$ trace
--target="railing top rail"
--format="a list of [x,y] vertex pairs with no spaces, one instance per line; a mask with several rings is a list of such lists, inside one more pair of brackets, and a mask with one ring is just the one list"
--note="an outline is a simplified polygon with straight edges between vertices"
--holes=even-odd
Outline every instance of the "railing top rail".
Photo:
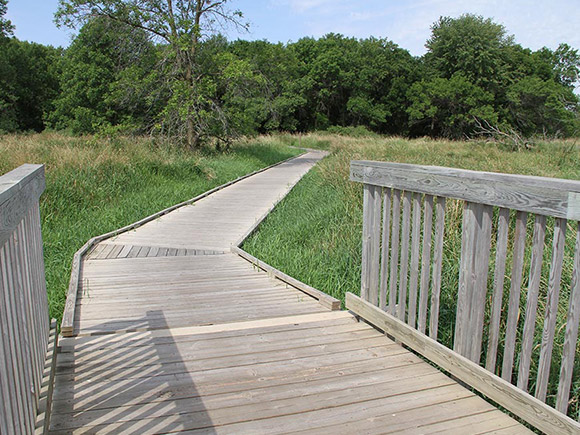
[[369,161],[351,161],[350,179],[357,182],[462,200],[567,219],[580,220],[580,181],[531,176],[496,173],[432,166]]
[[0,205],[1,205],[19,193],[28,184],[38,178],[44,179],[44,165],[34,164],[24,164],[19,167],[1,176],[0,177]]
[[37,202],[45,187],[44,166],[35,164],[25,164],[0,177],[0,246],[4,243],[32,205]]

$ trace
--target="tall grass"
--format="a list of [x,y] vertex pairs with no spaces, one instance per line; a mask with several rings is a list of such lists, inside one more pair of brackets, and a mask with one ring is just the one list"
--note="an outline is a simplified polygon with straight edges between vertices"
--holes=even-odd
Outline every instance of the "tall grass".
[[157,143],[149,138],[126,138],[104,139],[93,137],[69,137],[55,132],[29,135],[0,135],[0,173],[4,173],[24,163],[42,163],[46,165],[47,188],[41,199],[41,212],[47,282],[51,316],[60,320],[64,306],[73,254],[90,238],[129,224],[166,207],[188,199],[237,177],[300,153],[272,138],[261,138],[254,141],[239,141],[226,153],[218,153],[211,150],[187,151],[167,143]]
[[[340,299],[344,299],[345,291],[359,292],[360,281],[362,217],[362,185],[349,181],[350,160],[363,159],[444,166],[468,169],[574,179],[580,179],[580,151],[574,141],[550,142],[540,144],[531,151],[513,152],[494,144],[479,142],[451,142],[426,139],[408,140],[397,138],[357,138],[319,134],[300,138],[304,146],[316,147],[317,143],[333,152],[305,177],[244,245],[244,249],[289,274]],[[446,207],[446,218],[439,331],[439,341],[451,348],[454,332],[461,243],[462,202],[449,200]],[[547,403],[554,405],[569,295],[572,266],[572,257],[567,255],[564,267],[551,379]],[[544,254],[544,267],[540,291],[536,332],[530,379],[530,392],[534,390],[537,365],[544,316],[553,231],[553,220],[549,219]],[[577,416],[579,408],[578,397],[580,390],[580,351],[577,352],[574,383],[569,410],[570,415]],[[526,253],[520,310],[525,310],[525,304],[530,255],[529,248]],[[510,280],[510,266],[508,266],[505,282],[503,329],[505,321]],[[573,252],[575,225],[568,230],[567,253]],[[488,303],[490,299],[496,246],[492,246]],[[531,245],[533,219],[528,220],[527,246]],[[524,313],[520,311],[518,343],[521,337]],[[288,136],[280,138],[285,143],[295,143],[299,138]],[[499,356],[503,351],[503,334],[500,338]],[[516,349],[516,370],[518,363],[519,349]],[[502,363],[499,357],[498,374]],[[489,318],[489,311],[486,315],[486,324]]]

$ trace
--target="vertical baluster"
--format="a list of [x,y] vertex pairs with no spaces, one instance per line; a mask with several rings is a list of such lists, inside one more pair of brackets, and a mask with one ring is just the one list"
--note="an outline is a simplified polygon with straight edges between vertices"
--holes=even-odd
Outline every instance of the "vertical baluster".
[[369,204],[371,208],[370,239],[371,240],[370,257],[369,259],[370,263],[369,293],[369,302],[376,306],[378,305],[379,276],[380,260],[380,248],[381,226],[381,198],[382,188],[377,186],[372,186],[371,193],[371,200]]
[[470,327],[470,331],[468,339],[471,343],[469,357],[474,362],[479,364],[480,360],[483,330],[483,326],[489,268],[489,262],[491,243],[491,236],[493,209],[490,205],[482,205],[478,219],[476,233],[476,245],[474,257],[474,280],[469,323]]
[[577,223],[576,241],[575,248],[574,260],[569,307],[567,318],[560,373],[556,405],[556,409],[565,414],[567,413],[571,385],[572,379],[580,319],[580,223]]
[[438,330],[439,308],[440,300],[441,278],[443,254],[445,219],[445,211],[446,199],[443,197],[437,197],[436,213],[435,234],[435,240],[433,266],[433,276],[432,281],[433,285],[431,301],[430,328],[429,334],[432,339],[437,340]]
[[474,261],[476,249],[477,220],[481,213],[481,205],[476,203],[466,202],[464,206],[462,228],[462,239],[459,280],[459,285],[457,299],[456,324],[454,339],[454,351],[464,356],[468,357],[470,340],[469,334],[470,328],[470,309],[472,301],[474,284]]
[[390,275],[389,278],[389,313],[395,316],[396,312],[398,273],[398,269],[399,265],[398,261],[399,255],[400,225],[400,214],[401,192],[400,190],[394,189],[392,207],[393,208],[392,221],[391,250]]
[[392,192],[391,189],[384,188],[383,195],[383,214],[382,233],[381,260],[380,283],[379,307],[385,311],[387,303],[387,293],[389,270],[389,250],[390,238],[391,216],[391,196]]
[[370,271],[371,243],[370,235],[371,229],[371,217],[372,213],[370,208],[371,198],[371,190],[373,186],[364,183],[363,188],[363,214],[362,247],[361,279],[361,299],[368,301],[369,299]]
[[403,198],[403,220],[401,241],[400,266],[399,301],[397,314],[400,320],[405,321],[408,277],[409,251],[409,238],[410,234],[411,212],[412,192],[405,191]]
[[499,212],[496,248],[496,254],[494,278],[494,288],[493,292],[489,334],[486,362],[486,369],[490,372],[495,373],[497,355],[497,349],[499,338],[499,327],[500,323],[505,276],[505,268],[507,252],[508,235],[509,225],[509,209],[500,208]]
[[502,365],[502,378],[511,383],[516,339],[517,325],[519,310],[525,248],[526,232],[527,212],[518,211],[516,217],[516,223],[514,241],[514,249],[509,300],[508,305],[508,314],[506,328],[504,351]]
[[411,257],[410,271],[409,292],[408,324],[415,328],[417,309],[417,290],[419,271],[420,240],[421,232],[421,194],[415,193],[413,200],[413,212]]
[[536,319],[537,306],[542,266],[546,225],[546,217],[541,215],[535,215],[534,230],[531,263],[527,296],[524,327],[523,331],[517,385],[522,390],[527,391],[528,387],[529,373]]
[[545,401],[548,384],[554,337],[557,315],[562,267],[565,245],[566,220],[559,218],[555,220],[552,259],[550,270],[545,318],[540,355],[535,395],[540,400]]
[[430,280],[430,273],[432,229],[433,207],[433,196],[429,195],[425,195],[425,201],[423,225],[423,246],[422,248],[420,294],[418,320],[417,328],[421,333],[425,333],[426,329],[427,308]]

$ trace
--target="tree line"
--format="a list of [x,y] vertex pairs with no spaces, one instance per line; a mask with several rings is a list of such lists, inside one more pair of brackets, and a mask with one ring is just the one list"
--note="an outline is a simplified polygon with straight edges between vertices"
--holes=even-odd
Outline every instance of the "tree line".
[[217,32],[217,23],[246,27],[239,12],[226,9],[226,1],[179,2],[148,0],[149,12],[143,12],[143,0],[61,0],[56,19],[61,25],[78,26],[79,32],[66,50],[15,39],[11,23],[4,18],[7,0],[0,0],[0,131],[9,132],[51,129],[66,130],[76,134],[94,133],[159,134],[195,147],[206,141],[225,144],[234,137],[279,131],[302,132],[340,127],[361,127],[382,134],[460,138],[499,133],[525,136],[566,137],[580,133],[579,98],[573,91],[579,79],[580,57],[577,50],[563,43],[555,50],[543,48],[534,52],[516,43],[503,26],[480,16],[466,14],[458,18],[443,17],[433,24],[425,56],[416,57],[386,38],[356,39],[333,33],[317,39],[308,37],[287,44],[244,40],[229,41]]

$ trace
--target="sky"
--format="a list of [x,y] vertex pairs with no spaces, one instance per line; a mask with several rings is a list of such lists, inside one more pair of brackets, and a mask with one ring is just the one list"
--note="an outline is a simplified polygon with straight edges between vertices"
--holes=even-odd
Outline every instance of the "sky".
[[[515,35],[516,42],[525,47],[535,50],[545,46],[554,49],[563,41],[580,50],[580,0],[381,0],[367,0],[360,2],[349,0],[231,0],[230,5],[242,11],[250,26],[249,33],[228,32],[229,39],[264,39],[274,42],[284,42],[295,41],[304,36],[319,37],[331,32],[359,38],[372,36],[390,39],[416,56],[426,53],[424,45],[430,34],[430,26],[441,16],[457,17],[464,13],[473,13],[481,15],[505,26],[509,34]],[[16,27],[15,35],[20,39],[58,46],[67,46],[75,33],[69,29],[58,29],[52,21],[59,0],[9,0],[7,16]]]

